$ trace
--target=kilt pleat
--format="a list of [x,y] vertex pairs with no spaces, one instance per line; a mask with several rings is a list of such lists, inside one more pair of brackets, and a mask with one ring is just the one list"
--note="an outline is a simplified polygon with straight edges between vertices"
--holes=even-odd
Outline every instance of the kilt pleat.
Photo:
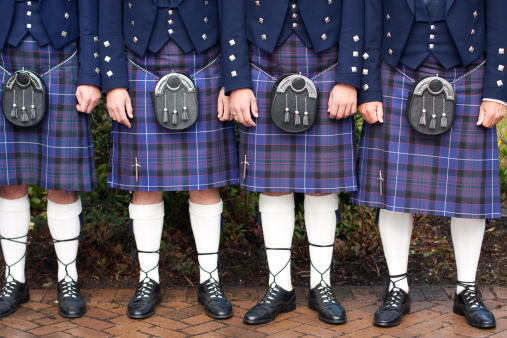
[[[89,116],[76,110],[77,101],[75,95],[78,76],[78,55],[43,78],[46,84],[49,101],[49,109],[43,120],[35,126],[27,128],[14,126],[5,118],[0,104],[0,186],[27,184],[36,185],[46,189],[66,191],[90,191],[97,186],[91,129]],[[0,63],[7,71],[11,72],[25,68],[41,74],[70,57],[76,50],[78,44],[72,43],[58,51],[51,45],[42,47],[28,34],[17,48],[7,45],[0,52]],[[0,70],[2,82],[8,79],[8,74]]]
[[[383,208],[392,211],[475,219],[496,218],[500,217],[500,191],[498,153],[496,127],[490,129],[476,125],[482,100],[482,93],[484,74],[484,66],[453,85],[457,99],[455,120],[451,130],[439,136],[425,136],[412,129],[405,117],[405,106],[412,83],[408,79],[384,62],[382,68],[384,123],[371,125],[365,123],[359,150],[358,171],[358,191],[353,194],[353,202],[360,205]],[[398,66],[411,78],[437,74],[451,83],[474,68],[483,60],[481,59],[466,67],[458,67],[446,70],[433,57],[429,57],[416,71],[402,65]],[[383,176],[382,194],[380,194],[380,170]]]
[[[240,164],[240,179],[241,187],[250,191],[269,192],[329,193],[356,190],[355,155],[355,125],[351,117],[339,121],[330,119],[327,111],[329,95],[335,84],[336,72],[337,68],[326,72],[314,80],[318,93],[318,109],[315,124],[303,133],[291,134],[281,130],[272,123],[269,112],[270,94],[275,81],[262,72],[252,67],[251,71],[253,90],[256,97],[259,110],[259,117],[255,119],[256,127],[240,127],[240,158],[242,162],[247,155],[247,176],[243,178],[243,164]],[[293,33],[289,38],[272,53],[265,52],[253,45],[249,46],[251,62],[264,71],[276,78],[288,73],[299,73],[310,78],[318,74],[337,62],[338,56],[338,46],[333,47],[324,52],[318,54],[308,47]]]
[[[199,89],[200,114],[197,122],[188,129],[180,131],[170,131],[157,123],[150,94],[158,80],[128,62],[129,89],[135,117],[130,121],[132,128],[113,122],[112,133],[112,141],[108,186],[125,190],[140,191],[181,191],[210,189],[238,183],[237,155],[234,126],[232,122],[222,123],[217,119],[217,105],[219,93],[220,58],[209,67],[192,78]],[[174,41],[170,40],[158,53],[147,52],[142,58],[128,49],[127,56],[138,65],[159,77],[174,71],[180,71],[192,76],[219,56],[220,50],[218,44],[202,54],[197,54],[194,50],[186,55]],[[139,178],[136,182],[135,157],[139,160]]]

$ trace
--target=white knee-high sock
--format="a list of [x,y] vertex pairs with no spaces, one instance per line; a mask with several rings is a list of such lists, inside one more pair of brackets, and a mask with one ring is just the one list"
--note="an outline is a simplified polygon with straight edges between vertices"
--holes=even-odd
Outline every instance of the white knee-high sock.
[[333,249],[336,231],[336,214],[335,212],[338,208],[338,196],[336,193],[323,196],[318,196],[305,195],[304,207],[305,211],[305,222],[308,238],[310,245],[311,272],[310,279],[310,288],[312,289],[317,285],[323,281],[325,284],[330,285],[330,269],[332,261]]
[[[82,211],[81,199],[79,197],[76,202],[69,204],[58,204],[48,200],[47,212],[48,226],[52,236],[55,241],[54,245],[58,262],[58,281],[65,279],[67,282],[73,280],[77,282],[78,276],[76,265],[76,261],[79,243],[78,237],[80,233],[80,229],[81,225],[79,217]],[[69,240],[75,238],[75,240]]]
[[138,255],[141,273],[140,274],[140,282],[147,277],[159,283],[159,255],[158,251],[160,248],[164,217],[164,202],[150,205],[140,205],[130,204],[129,209],[130,216],[133,221],[133,228],[137,249],[139,253]]
[[259,201],[259,209],[261,213],[262,226],[266,248],[279,249],[288,249],[286,250],[266,250],[270,272],[269,281],[270,285],[274,282],[284,289],[288,291],[292,290],[290,262],[291,253],[290,250],[293,236],[295,217],[294,210],[295,206],[293,193],[280,196],[268,196],[261,193]]
[[[411,213],[393,212],[382,209],[380,209],[378,224],[389,272],[390,276],[405,274],[407,270],[410,243],[413,225],[413,218]],[[407,278],[392,278],[389,289],[391,290],[394,286],[392,282],[395,282],[396,287],[401,289],[408,293],[409,290]]]
[[[451,219],[451,232],[457,269],[458,281],[469,282],[464,284],[476,285],[475,284],[476,273],[480,256],[482,243],[485,230],[485,219],[473,219],[451,218]],[[464,289],[464,287],[458,285],[456,290],[459,295]]]
[[27,195],[19,199],[11,200],[0,198],[0,237],[14,239],[11,241],[4,239],[1,240],[2,249],[6,267],[6,281],[9,282],[14,279],[21,283],[25,283],[25,262],[26,244],[30,221],[30,203]]
[[211,205],[200,205],[189,201],[189,208],[190,220],[193,232],[197,250],[200,269],[200,284],[211,278],[218,282],[219,280],[217,265],[218,261],[218,254],[220,239],[220,234],[221,216],[223,209],[223,203],[221,199],[219,203]]

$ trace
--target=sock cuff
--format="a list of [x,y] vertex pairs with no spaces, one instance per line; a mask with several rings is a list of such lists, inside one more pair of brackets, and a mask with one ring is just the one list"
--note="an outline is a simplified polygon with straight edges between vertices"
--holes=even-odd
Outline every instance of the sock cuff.
[[222,214],[223,208],[223,202],[220,198],[220,200],[218,203],[210,205],[203,205],[195,203],[189,201],[189,213],[196,216],[203,217],[209,217],[209,218],[218,216]]
[[332,193],[327,195],[321,196],[314,196],[305,194],[304,207],[305,211],[312,212],[324,212],[337,211],[339,202],[337,193]]
[[138,220],[150,220],[164,218],[164,201],[156,204],[147,205],[143,205],[129,204],[129,214],[131,219]]
[[78,195],[78,200],[72,203],[68,204],[59,204],[55,203],[48,199],[47,212],[47,217],[52,219],[64,221],[73,219],[77,217],[81,214],[82,210],[82,205],[80,197]]
[[20,212],[25,211],[30,209],[30,202],[27,193],[27,195],[18,199],[11,200],[2,198],[0,196],[0,211],[15,212]]
[[452,217],[451,220],[451,226],[481,226],[485,227],[486,223],[486,219],[476,219],[462,218]]
[[295,209],[294,194],[292,193],[284,195],[278,196],[269,196],[261,193],[259,199],[259,211],[269,213],[281,213],[294,210]]

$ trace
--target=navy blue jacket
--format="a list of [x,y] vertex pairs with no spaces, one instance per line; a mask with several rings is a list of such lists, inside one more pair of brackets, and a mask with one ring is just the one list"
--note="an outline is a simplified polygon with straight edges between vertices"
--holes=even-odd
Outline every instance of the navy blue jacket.
[[[222,61],[225,89],[227,93],[239,88],[252,88],[249,59],[248,42],[269,53],[273,52],[284,29],[284,21],[290,5],[289,0],[223,0],[223,20],[221,29],[222,35],[221,39]],[[361,59],[364,34],[364,0],[298,0],[297,5],[315,52],[319,53],[339,43],[337,83],[345,83],[359,88],[360,82]]]
[[[79,38],[79,70],[78,85],[88,84],[100,87],[101,83],[98,55],[98,6],[99,0],[70,0],[66,1],[58,0],[39,0],[42,21],[53,46],[57,49],[60,49],[75,41]],[[2,0],[0,15],[0,50],[4,48],[8,36],[12,25],[16,0]]]
[[[458,48],[462,65],[467,66],[486,52],[487,62],[485,68],[485,75],[483,93],[484,98],[507,101],[507,35],[507,0],[446,0],[446,22],[454,41],[452,48]],[[414,14],[415,2],[420,0],[366,0],[365,11],[365,38],[363,71],[362,87],[359,94],[359,104],[374,101],[382,101],[381,86],[381,57],[392,67],[396,68],[406,45],[414,22]],[[429,41],[420,41],[427,46]]]
[[[195,49],[197,53],[201,53],[218,43],[220,37],[218,11],[218,0],[173,0],[169,1],[153,0],[100,0],[99,18],[100,34],[100,50],[102,70],[103,90],[107,91],[115,88],[128,87],[127,69],[124,51],[124,45],[137,54],[141,56],[145,54],[150,45],[160,46],[159,42],[152,39],[164,39],[164,34],[154,34],[155,21],[160,4],[166,2],[170,3],[172,9],[176,5],[177,9],[168,10],[170,19],[167,23],[165,38],[174,35],[175,42],[186,52]],[[182,28],[186,32],[181,32]]]

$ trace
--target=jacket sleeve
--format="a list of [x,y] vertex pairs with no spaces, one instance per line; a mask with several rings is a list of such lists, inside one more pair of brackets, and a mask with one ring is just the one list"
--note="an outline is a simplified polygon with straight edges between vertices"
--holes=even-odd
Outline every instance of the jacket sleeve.
[[127,62],[124,50],[123,31],[123,0],[99,0],[99,37],[100,59],[103,91],[106,92],[115,88],[128,87],[127,66]]
[[483,97],[507,102],[507,21],[505,17],[507,10],[507,1],[503,0],[486,0],[486,20],[487,30],[486,34],[487,44],[487,59],[485,73],[483,93]]
[[364,42],[364,0],[343,0],[342,5],[342,21],[339,44],[338,69],[336,82],[347,84],[360,88],[362,63],[361,58]]
[[221,9],[223,14],[221,24],[221,58],[223,73],[223,84],[227,95],[234,90],[244,88],[252,88],[248,46],[246,34],[246,0],[222,0],[222,4]]
[[98,43],[98,32],[99,28],[98,19],[98,14],[99,0],[82,0],[78,2],[79,18],[79,28],[80,32],[79,45],[79,68],[78,85],[93,85],[101,88],[100,64],[99,66],[98,52],[99,50]]
[[383,0],[365,0],[365,38],[363,55],[362,56],[363,60],[361,84],[358,97],[358,105],[369,102],[382,101],[381,74],[381,66],[383,31]]

